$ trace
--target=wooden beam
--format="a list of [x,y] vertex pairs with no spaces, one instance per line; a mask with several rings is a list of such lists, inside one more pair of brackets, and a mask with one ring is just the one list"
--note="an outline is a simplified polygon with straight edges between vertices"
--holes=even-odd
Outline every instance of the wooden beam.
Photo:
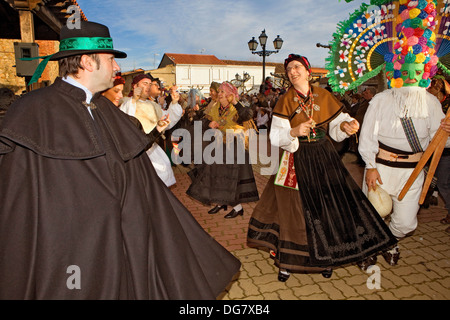
[[42,0],[14,0],[13,2],[13,6],[18,10],[33,10],[44,1]]
[[54,31],[58,34],[60,33],[60,30],[63,25],[63,24],[59,18],[55,16],[51,10],[45,6],[40,6],[40,8],[37,12],[37,10],[34,11],[36,15],[37,16]]
[[18,13],[19,13],[20,23],[21,41],[31,43],[35,41],[34,22],[33,14],[31,11],[25,10],[19,10]]

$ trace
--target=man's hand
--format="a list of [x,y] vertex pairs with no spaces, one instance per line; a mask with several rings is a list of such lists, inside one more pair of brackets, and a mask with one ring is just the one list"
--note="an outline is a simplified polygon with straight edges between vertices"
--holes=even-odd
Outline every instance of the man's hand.
[[132,97],[134,101],[140,100],[138,99],[140,98],[143,88],[141,87],[135,87],[133,90],[133,97]]
[[368,187],[368,191],[374,190],[375,191],[376,190],[377,182],[381,185],[383,184],[380,176],[376,168],[370,168],[372,169],[367,169],[365,177],[365,181]]
[[169,116],[170,115],[165,115],[167,116],[163,116],[157,123],[156,129],[160,132],[164,131],[170,123]]
[[440,126],[443,130],[449,134],[450,134],[450,118],[445,118],[441,120],[441,122]]

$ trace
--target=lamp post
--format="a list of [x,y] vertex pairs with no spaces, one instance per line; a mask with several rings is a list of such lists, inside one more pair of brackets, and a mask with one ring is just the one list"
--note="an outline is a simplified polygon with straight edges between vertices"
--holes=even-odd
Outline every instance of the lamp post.
[[263,50],[259,51],[254,51],[257,49],[258,43],[255,39],[255,37],[252,37],[252,38],[248,43],[249,50],[254,54],[258,54],[258,55],[263,57],[263,75],[262,80],[264,84],[265,78],[265,57],[275,53],[278,53],[282,46],[283,42],[283,41],[278,34],[276,39],[274,39],[273,44],[276,51],[274,51],[266,50],[266,45],[268,37],[265,32],[265,28],[259,37],[259,42]]

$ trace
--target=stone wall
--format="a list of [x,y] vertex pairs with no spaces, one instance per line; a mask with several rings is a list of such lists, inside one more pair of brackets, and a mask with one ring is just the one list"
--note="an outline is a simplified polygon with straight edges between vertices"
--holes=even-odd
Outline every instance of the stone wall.
[[[16,70],[13,66],[15,65],[14,42],[19,42],[22,40],[16,39],[0,39],[0,87],[5,87],[9,88],[19,95],[24,91],[26,91],[26,86],[24,78],[16,76]],[[58,63],[50,61],[48,64],[42,76],[37,85],[33,87],[33,89],[44,86],[52,83],[58,74]],[[54,53],[58,51],[59,45],[58,41],[38,41],[37,42],[39,46],[39,55],[42,56]]]

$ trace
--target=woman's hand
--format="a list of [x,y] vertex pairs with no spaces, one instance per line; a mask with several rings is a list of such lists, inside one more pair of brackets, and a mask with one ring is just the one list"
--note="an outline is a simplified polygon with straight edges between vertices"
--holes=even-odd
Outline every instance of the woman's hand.
[[376,168],[370,168],[372,169],[367,169],[365,177],[365,181],[368,187],[368,191],[373,190],[375,191],[376,190],[377,182],[381,185],[383,184],[380,176]]
[[293,137],[305,136],[309,136],[310,132],[311,129],[313,124],[313,120],[311,119],[307,120],[309,121],[304,122],[299,125],[295,127],[290,130],[290,135]]
[[172,97],[171,103],[176,104],[177,104],[180,98],[180,94],[176,91],[172,90],[173,91],[169,94],[171,94],[171,99]]
[[215,129],[219,128],[219,123],[215,121],[211,121],[209,125],[210,128]]
[[350,136],[357,133],[360,127],[360,126],[357,120],[352,120],[351,122],[345,121],[342,122],[340,126],[340,129]]
[[234,105],[236,105],[238,101],[236,99],[235,95],[231,94],[227,96],[227,98],[228,102]]

